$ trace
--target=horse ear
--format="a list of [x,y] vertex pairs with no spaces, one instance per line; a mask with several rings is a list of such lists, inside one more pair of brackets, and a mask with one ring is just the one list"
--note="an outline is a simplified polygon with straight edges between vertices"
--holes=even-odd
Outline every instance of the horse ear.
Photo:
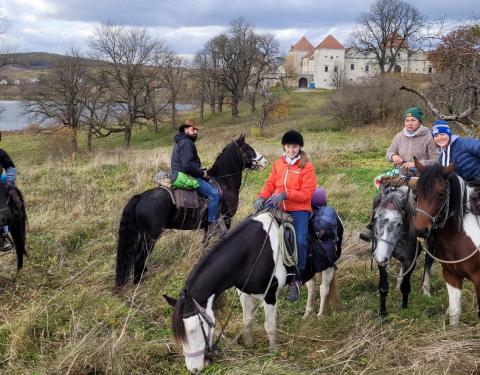
[[423,165],[418,158],[414,156],[414,162],[415,166],[419,172],[423,173],[426,170],[426,166]]
[[446,177],[447,176],[454,172],[455,168],[455,165],[452,163],[450,163],[447,167],[443,167],[443,173]]
[[237,141],[237,143],[242,144],[245,142],[245,135],[242,133],[239,137]]
[[177,299],[176,299],[165,294],[163,294],[163,296],[167,302],[167,303],[173,307],[175,307],[176,303],[177,303]]

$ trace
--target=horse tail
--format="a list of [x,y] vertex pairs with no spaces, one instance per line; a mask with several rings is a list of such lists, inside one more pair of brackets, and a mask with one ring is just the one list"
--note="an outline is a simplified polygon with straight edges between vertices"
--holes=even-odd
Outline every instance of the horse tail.
[[134,195],[128,202],[123,211],[119,226],[117,247],[116,270],[116,287],[119,288],[123,286],[127,283],[133,264],[136,254],[136,249],[139,239],[136,226],[135,211],[136,206],[141,196],[142,195]]
[[183,343],[187,341],[186,333],[183,319],[182,315],[184,310],[185,299],[186,298],[182,297],[177,300],[174,311],[172,319],[172,324],[171,326],[174,338],[179,343]]
[[337,213],[337,229],[336,258],[339,259],[341,255],[342,251],[342,245],[344,230],[344,228],[343,223]]
[[334,275],[330,284],[329,292],[327,298],[326,305],[331,307],[332,310],[337,311],[341,309],[343,305],[342,302],[339,292],[338,285],[338,278],[337,273],[339,272],[335,269],[334,274]]

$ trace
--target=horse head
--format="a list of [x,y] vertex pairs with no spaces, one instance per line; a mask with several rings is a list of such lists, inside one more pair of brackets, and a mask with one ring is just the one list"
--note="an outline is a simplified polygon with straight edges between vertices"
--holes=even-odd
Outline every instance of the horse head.
[[174,308],[174,312],[172,322],[172,330],[176,341],[182,345],[185,362],[188,371],[195,374],[203,370],[208,363],[208,358],[212,351],[212,346],[215,324],[215,319],[212,308],[214,297],[213,295],[208,299],[207,306],[204,308],[194,299],[188,296],[185,290],[184,295],[177,300],[164,294],[164,297],[169,304]]
[[267,164],[267,160],[264,156],[260,154],[252,147],[245,141],[245,135],[241,134],[239,138],[233,142],[239,149],[244,163],[245,168],[256,170],[260,170],[265,168]]
[[418,236],[426,238],[428,237],[432,228],[437,228],[443,226],[448,217],[450,188],[449,178],[453,173],[455,169],[455,165],[449,164],[446,168],[438,164],[430,166],[425,166],[415,157],[415,166],[421,173],[417,183],[417,203],[415,221],[415,227]]
[[374,235],[375,239],[373,247],[373,257],[379,266],[387,264],[390,260],[397,245],[404,235],[409,233],[409,227],[410,204],[410,195],[407,187],[402,187],[388,194],[382,201],[376,210],[375,217]]

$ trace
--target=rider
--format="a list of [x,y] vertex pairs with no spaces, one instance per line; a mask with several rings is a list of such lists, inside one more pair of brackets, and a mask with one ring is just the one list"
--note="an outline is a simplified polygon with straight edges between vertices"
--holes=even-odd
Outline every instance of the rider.
[[[4,185],[9,190],[15,187],[16,171],[15,165],[9,155],[2,149],[0,149],[0,164],[1,184]],[[2,244],[1,247],[1,251],[8,251],[12,249],[12,246],[9,240],[7,240],[7,236],[9,232],[8,225],[3,226],[3,232],[1,236],[1,240]],[[5,174],[2,172],[5,171]],[[1,140],[1,134],[0,137]]]
[[[423,164],[432,164],[436,162],[439,154],[439,150],[431,138],[430,131],[427,127],[423,126],[423,114],[421,108],[417,107],[412,107],[405,110],[404,115],[404,128],[395,135],[391,144],[386,153],[387,160],[393,163],[399,170],[400,175],[405,176],[416,176],[417,172],[414,165],[414,156],[418,158]],[[374,213],[376,208],[380,202],[382,196],[380,191],[373,201],[373,211],[366,229],[360,234],[360,238],[366,242],[370,242],[373,235],[372,231],[374,218]]]
[[287,212],[292,216],[296,235],[296,241],[298,256],[297,273],[294,281],[290,284],[287,297],[289,301],[294,302],[299,299],[299,289],[301,285],[302,275],[306,267],[308,244],[308,220],[311,209],[311,197],[316,187],[316,181],[315,170],[309,159],[308,155],[301,149],[304,144],[303,136],[297,131],[289,130],[282,137],[281,141],[284,152],[282,156],[273,163],[271,172],[254,204],[255,211],[259,211],[267,204],[273,204],[278,208]]
[[439,119],[433,122],[431,134],[436,145],[440,147],[441,153],[439,159],[440,163],[444,166],[448,166],[449,163],[454,163],[455,167],[455,172],[461,177],[468,182],[480,184],[480,141],[470,138],[464,138],[457,135],[453,135],[447,121]]
[[209,236],[217,235],[224,236],[227,230],[223,220],[217,220],[217,217],[220,204],[220,194],[216,188],[208,181],[209,177],[206,170],[201,168],[201,162],[196,149],[195,143],[199,129],[201,129],[193,119],[187,119],[178,129],[178,131],[174,138],[175,144],[172,151],[171,166],[172,174],[171,179],[174,184],[180,171],[192,177],[198,182],[197,189],[198,193],[208,199],[208,210],[207,214],[208,220],[208,228]]

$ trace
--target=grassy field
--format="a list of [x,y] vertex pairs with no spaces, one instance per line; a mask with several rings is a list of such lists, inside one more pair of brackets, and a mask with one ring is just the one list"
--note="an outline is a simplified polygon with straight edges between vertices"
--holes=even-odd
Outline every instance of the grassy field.
[[[96,141],[92,155],[82,151],[73,159],[61,145],[66,137],[25,134],[4,134],[1,145],[15,160],[19,172],[18,185],[25,194],[29,216],[28,253],[24,270],[16,275],[14,254],[0,254],[0,373],[7,374],[186,374],[182,353],[171,338],[170,321],[172,310],[161,297],[163,293],[177,296],[189,271],[202,253],[199,233],[171,231],[161,238],[149,260],[150,274],[143,283],[118,295],[112,294],[117,230],[121,211],[130,196],[152,187],[154,173],[169,166],[173,131],[167,129],[158,134],[140,130],[134,133],[131,150],[123,150],[121,135]],[[386,322],[378,319],[377,271],[371,265],[368,246],[358,240],[358,232],[366,220],[374,193],[372,178],[389,167],[383,154],[397,128],[372,127],[340,131],[325,114],[323,105],[328,94],[324,92],[288,93],[289,116],[268,126],[262,137],[254,130],[255,118],[244,107],[239,120],[231,120],[229,113],[209,115],[198,142],[199,153],[205,165],[211,165],[222,147],[241,133],[247,134],[247,141],[271,161],[280,155],[279,137],[288,128],[303,130],[307,150],[316,168],[318,183],[328,189],[330,202],[338,211],[346,226],[345,250],[339,265],[339,285],[344,309],[319,318],[302,319],[307,290],[302,290],[301,302],[289,304],[281,293],[278,327],[279,353],[270,354],[263,326],[263,315],[259,311],[254,328],[255,346],[248,349],[229,342],[241,328],[241,308],[233,291],[227,292],[217,315],[220,326],[233,305],[234,316],[225,333],[229,339],[221,341],[221,354],[203,373],[214,374],[452,373],[478,373],[480,366],[479,324],[471,285],[466,282],[460,328],[450,329],[446,324],[447,294],[438,264],[434,265],[432,298],[421,295],[421,269],[414,272],[410,308],[401,310],[401,294],[393,289],[396,280],[392,276],[388,307],[390,314]],[[236,222],[250,213],[253,200],[270,171],[251,172],[242,191]],[[391,274],[399,272],[395,263]]]

